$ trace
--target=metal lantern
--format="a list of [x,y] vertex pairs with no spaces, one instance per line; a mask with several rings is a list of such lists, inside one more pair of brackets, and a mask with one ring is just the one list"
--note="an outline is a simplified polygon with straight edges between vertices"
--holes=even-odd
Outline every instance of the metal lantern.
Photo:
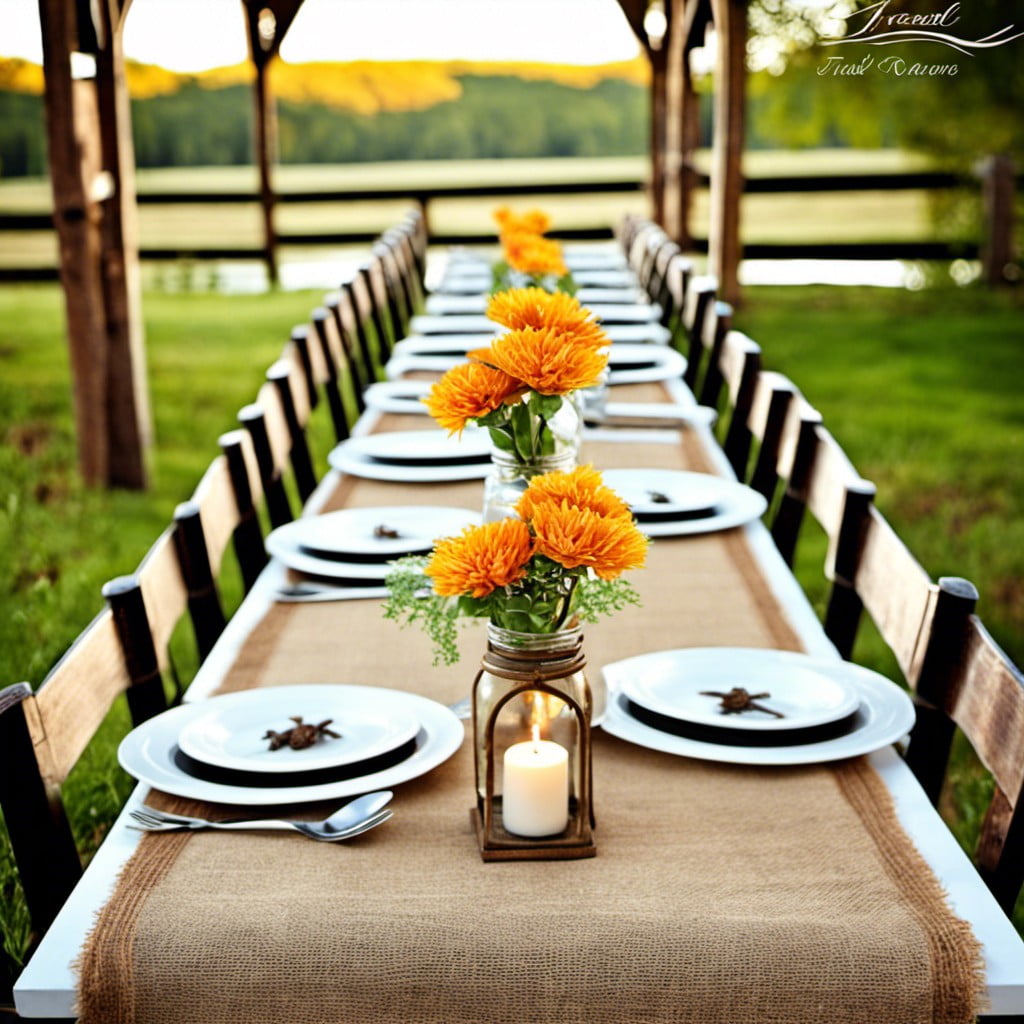
[[473,687],[473,720],[476,763],[476,805],[472,813],[483,860],[572,859],[594,856],[590,719],[593,701],[585,675],[581,632],[577,624],[551,634],[518,633],[489,624],[487,650]]

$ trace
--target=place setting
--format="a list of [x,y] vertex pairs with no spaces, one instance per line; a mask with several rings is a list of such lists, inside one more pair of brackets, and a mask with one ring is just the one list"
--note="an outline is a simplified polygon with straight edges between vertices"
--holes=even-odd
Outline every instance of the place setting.
[[126,735],[118,750],[118,762],[133,777],[166,793],[195,800],[249,806],[300,803],[349,797],[394,786],[422,775],[451,757],[464,740],[464,726],[446,706],[415,693],[373,686],[329,684],[296,684],[245,690],[175,707],[146,721]]
[[437,537],[454,533],[479,521],[479,514],[468,510],[441,506],[408,505],[345,509],[295,520],[271,531],[266,540],[266,551],[301,578],[282,585],[275,595],[278,601],[305,601],[386,596],[385,578],[394,559],[427,553]]
[[[652,331],[642,332],[648,339],[634,341],[618,340],[614,326],[605,330],[612,341],[608,359],[609,385],[654,382],[681,377],[687,367],[686,359],[676,348],[654,341]],[[468,352],[491,344],[495,339],[493,335],[456,335],[449,337],[419,337],[403,339],[394,346],[393,352],[384,369],[389,381],[414,372],[444,372],[465,361]],[[661,332],[668,332],[660,325],[649,325]]]
[[714,532],[737,527],[760,518],[768,507],[763,495],[744,484],[715,475],[689,471],[648,468],[613,468],[604,471],[605,482],[629,504],[639,528],[649,537],[683,536]]
[[[481,310],[476,313],[427,313],[414,316],[410,322],[410,331],[419,334],[478,333],[489,331],[493,324]],[[660,306],[649,301],[623,303],[589,303],[588,308],[598,321],[607,326],[627,324],[647,324],[659,321],[663,312]]]
[[[425,304],[425,312],[429,315],[446,316],[468,314],[485,314],[490,298],[485,288],[480,291],[467,294],[456,294],[434,293],[427,297]],[[593,286],[579,287],[574,296],[583,304],[593,309],[595,305],[647,304],[647,295],[639,286],[634,283],[630,285],[612,287],[606,286],[599,287]]]
[[611,735],[650,749],[703,760],[752,765],[792,765],[828,762],[870,753],[904,738],[915,723],[914,707],[907,693],[881,674],[846,661],[768,649],[711,647],[656,651],[604,665],[603,674],[608,690],[608,704],[600,726]]
[[355,476],[383,481],[428,483],[472,480],[485,478],[490,468],[490,442],[487,430],[471,427],[455,435],[440,430],[418,431],[398,431],[366,435],[349,439],[336,446],[328,455],[328,462],[336,471]]

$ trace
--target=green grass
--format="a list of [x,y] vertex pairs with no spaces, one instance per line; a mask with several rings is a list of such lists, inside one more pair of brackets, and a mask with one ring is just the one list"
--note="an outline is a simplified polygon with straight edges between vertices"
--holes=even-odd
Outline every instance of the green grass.
[[[946,287],[914,292],[874,289],[750,288],[736,323],[762,345],[767,366],[789,374],[817,408],[863,474],[878,483],[878,505],[932,575],[963,574],[980,586],[982,617],[1019,665],[1024,659],[1024,407],[1021,401],[1021,294]],[[54,285],[0,288],[0,539],[0,685],[24,679],[35,685],[102,605],[99,588],[106,579],[133,569],[217,452],[217,434],[234,427],[237,408],[251,400],[293,325],[304,322],[321,297],[318,292],[236,296],[147,292],[144,307],[156,441],[152,488],[147,494],[87,491],[77,479],[61,293]],[[111,763],[114,746],[128,722],[118,709],[68,787],[67,798],[77,834],[86,850],[95,846],[131,782]],[[968,757],[960,755],[954,770],[957,781],[947,807],[956,832],[969,845],[988,782]],[[8,860],[0,849],[0,921],[9,955],[20,957],[27,934]],[[800,576],[807,589],[820,601],[823,548],[810,535],[801,549]],[[857,659],[887,669],[882,645],[865,630]],[[322,422],[312,444],[321,460],[328,446]],[[188,651],[181,656],[188,676]]]

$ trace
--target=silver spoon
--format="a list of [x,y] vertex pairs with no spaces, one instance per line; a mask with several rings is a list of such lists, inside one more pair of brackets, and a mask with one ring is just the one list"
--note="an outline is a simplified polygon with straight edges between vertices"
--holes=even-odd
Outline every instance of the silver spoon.
[[129,812],[137,826],[148,831],[211,829],[236,831],[249,830],[264,830],[297,831],[315,840],[331,842],[349,838],[376,826],[391,817],[393,812],[384,808],[393,796],[392,791],[380,791],[357,797],[322,821],[316,822],[276,819],[213,821],[173,814],[145,807]]

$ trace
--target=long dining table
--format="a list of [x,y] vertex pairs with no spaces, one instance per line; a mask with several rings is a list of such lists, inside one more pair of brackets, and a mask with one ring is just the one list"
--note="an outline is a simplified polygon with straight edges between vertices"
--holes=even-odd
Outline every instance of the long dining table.
[[[597,856],[588,860],[483,863],[469,816],[475,797],[472,730],[454,755],[422,776],[396,785],[391,821],[347,844],[320,844],[281,834],[140,833],[130,828],[129,812],[142,803],[223,817],[239,810],[171,796],[140,784],[14,988],[22,1016],[73,1017],[89,1022],[254,1021],[730,1022],[970,1020],[975,1013],[1024,1014],[1024,945],[892,745],[836,763],[774,766],[730,764],[653,750],[596,728],[593,745]],[[655,539],[645,568],[630,575],[642,602],[584,629],[588,678],[600,689],[603,666],[652,651],[694,647],[781,650],[837,659],[810,604],[758,519],[732,529]],[[380,598],[293,604],[275,600],[290,571],[275,558],[246,598],[187,691],[188,702],[259,687],[319,683],[389,687],[449,705],[468,695],[486,641],[480,627],[462,631],[458,664],[435,668],[426,637],[382,618]],[[678,428],[599,427],[585,431],[580,461],[598,466],[676,469],[733,477],[705,416],[682,417]],[[480,510],[482,481],[410,483],[375,480],[330,470],[303,512],[310,517],[341,509],[428,505]],[[617,402],[694,408],[680,379],[613,387]],[[352,431],[356,438],[389,431],[437,429],[428,417],[369,408]]]

